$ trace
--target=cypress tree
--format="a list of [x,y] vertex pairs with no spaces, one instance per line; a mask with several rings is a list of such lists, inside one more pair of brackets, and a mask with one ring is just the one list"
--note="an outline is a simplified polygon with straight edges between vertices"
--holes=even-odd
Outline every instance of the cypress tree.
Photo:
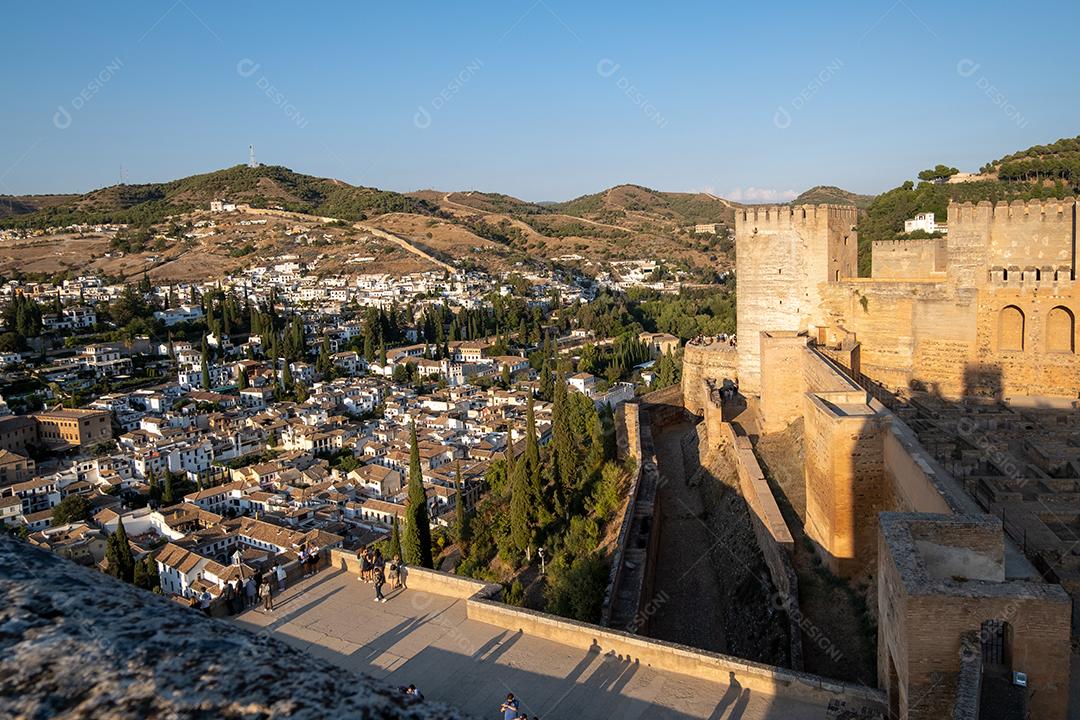
[[530,396],[527,404],[525,450],[524,455],[530,479],[539,471],[540,465],[540,453],[536,436],[536,425],[534,409],[534,398]]
[[289,360],[285,359],[281,379],[282,390],[287,393],[291,392],[293,389],[294,383],[291,372]]
[[456,479],[457,493],[455,503],[455,530],[457,543],[463,551],[469,535],[468,520],[466,514],[464,494],[464,484],[462,476],[460,461],[456,463]]
[[389,551],[391,557],[396,556],[400,558],[402,554],[402,548],[398,517],[396,515],[393,519],[391,535],[389,541]]
[[321,343],[320,350],[316,365],[317,372],[324,378],[330,374],[331,367],[330,352],[330,347],[328,337],[324,336]]
[[147,480],[149,487],[149,497],[151,506],[156,508],[161,504],[162,498],[161,488],[158,483],[152,468],[147,471]]
[[529,485],[527,459],[523,457],[514,463],[511,476],[510,535],[513,546],[520,552],[528,554],[532,539],[530,509],[532,493]]
[[553,479],[565,497],[569,496],[573,486],[577,460],[576,446],[569,423],[566,382],[561,373],[555,377],[554,400],[552,414],[552,456],[554,468]]
[[203,339],[201,355],[201,363],[202,385],[204,389],[209,390],[211,386],[211,383],[208,360],[208,351],[206,339],[204,335]]
[[410,423],[411,440],[410,461],[405,533],[402,540],[403,558],[407,564],[429,568],[433,567],[430,524],[428,513],[426,493],[423,486],[418,444],[415,423]]
[[169,506],[175,504],[176,500],[172,473],[168,472],[165,477],[164,486],[162,491],[161,502],[163,506]]
[[115,577],[129,583],[133,582],[134,578],[135,562],[122,521],[118,519],[117,530],[108,537],[106,551],[109,567],[109,573]]

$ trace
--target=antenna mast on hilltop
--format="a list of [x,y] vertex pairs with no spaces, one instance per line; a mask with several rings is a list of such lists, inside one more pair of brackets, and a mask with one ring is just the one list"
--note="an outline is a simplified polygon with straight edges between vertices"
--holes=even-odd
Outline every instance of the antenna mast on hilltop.
[[249,167],[254,168],[258,167],[258,163],[256,161],[254,147],[253,145],[249,145]]

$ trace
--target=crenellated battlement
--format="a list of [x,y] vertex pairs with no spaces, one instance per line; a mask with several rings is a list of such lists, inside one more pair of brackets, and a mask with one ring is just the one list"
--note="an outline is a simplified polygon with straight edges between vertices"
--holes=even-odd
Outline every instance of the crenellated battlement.
[[1039,268],[1029,266],[1022,268],[1016,266],[1004,267],[996,266],[989,270],[989,284],[991,288],[1035,289],[1039,288],[1063,290],[1072,287],[1074,283],[1071,267],[1059,267],[1046,266]]
[[857,220],[857,208],[853,206],[835,204],[760,206],[747,207],[736,210],[736,228],[750,226],[757,228],[786,228],[832,222],[854,226]]
[[1036,199],[1026,201],[1022,200],[1004,201],[993,203],[984,200],[977,203],[966,202],[962,203],[950,202],[948,209],[948,224],[951,231],[957,224],[968,223],[991,223],[998,224],[1018,221],[1023,222],[1039,221],[1050,222],[1071,223],[1074,217],[1076,201],[1072,199]]

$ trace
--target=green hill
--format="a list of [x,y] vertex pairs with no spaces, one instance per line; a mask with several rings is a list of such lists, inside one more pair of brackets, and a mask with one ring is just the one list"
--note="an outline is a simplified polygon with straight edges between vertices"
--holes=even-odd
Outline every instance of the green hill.
[[146,225],[159,222],[167,216],[206,206],[211,200],[220,199],[249,204],[256,207],[279,206],[285,209],[353,220],[361,220],[389,212],[434,213],[434,206],[423,200],[388,191],[350,185],[337,180],[302,175],[282,166],[261,166],[253,168],[239,165],[222,170],[163,183],[111,186],[80,195],[66,196],[59,202],[42,205],[29,202],[9,203],[10,214],[0,217],[0,226],[33,228],[81,223],[105,223],[110,222]]
[[1048,146],[1035,146],[989,163],[982,168],[981,174],[971,181],[950,183],[918,182],[909,181],[874,198],[859,222],[860,274],[869,274],[871,243],[875,240],[895,238],[903,232],[904,220],[922,212],[933,212],[941,219],[947,218],[947,207],[950,202],[1004,201],[1071,197],[1080,193],[1080,137],[1058,141]]
[[548,204],[544,206],[553,212],[599,221],[617,223],[631,216],[682,225],[722,222],[733,226],[735,204],[707,193],[663,192],[636,185],[627,184],[616,186],[602,192],[583,196],[564,202]]
[[822,186],[818,185],[807,190],[790,202],[794,205],[807,204],[833,204],[854,205],[862,210],[866,209],[873,200],[874,196],[854,193],[835,186]]

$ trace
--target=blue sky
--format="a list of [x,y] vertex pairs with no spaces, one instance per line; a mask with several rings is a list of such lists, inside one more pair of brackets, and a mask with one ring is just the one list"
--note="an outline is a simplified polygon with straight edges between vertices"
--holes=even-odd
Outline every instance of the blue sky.
[[122,165],[127,183],[162,181],[245,162],[252,142],[260,161],[361,184],[403,191],[423,188],[496,190],[532,200],[562,200],[628,181],[663,190],[706,190],[743,200],[777,200],[816,184],[835,184],[860,192],[881,192],[940,161],[969,171],[1007,152],[1079,133],[1080,98],[1070,78],[1080,5],[1074,2],[929,2],[922,0],[865,0],[861,2],[665,3],[504,0],[500,2],[324,3],[164,0],[118,3],[20,2],[5,9],[5,100],[0,116],[0,194],[84,191],[119,181]]

